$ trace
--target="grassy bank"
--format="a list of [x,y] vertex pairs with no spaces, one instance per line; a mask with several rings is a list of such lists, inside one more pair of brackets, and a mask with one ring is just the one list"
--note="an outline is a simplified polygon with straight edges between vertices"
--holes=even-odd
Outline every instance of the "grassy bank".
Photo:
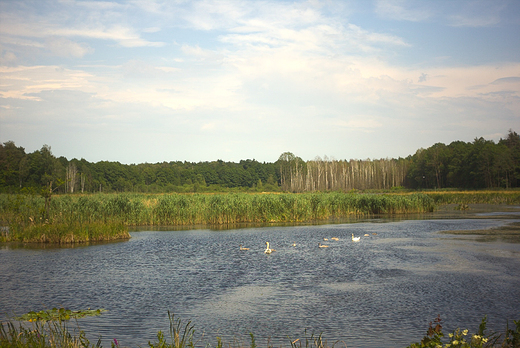
[[397,195],[349,193],[260,194],[232,193],[234,194],[166,194],[162,195],[134,194],[55,195],[46,207],[44,197],[28,195],[0,195],[0,224],[2,228],[1,241],[16,240],[27,242],[60,242],[65,243],[123,238],[127,237],[123,232],[126,226],[154,226],[209,224],[220,224],[318,221],[355,215],[412,213],[434,211],[434,200],[425,194]]
[[448,190],[444,191],[425,191],[424,193],[433,199],[436,205],[451,204],[510,204],[508,205],[516,204],[520,204],[520,190],[499,190],[493,191],[489,190],[477,191],[457,191]]
[[[1,323],[0,328],[0,347],[55,348],[78,348],[101,347],[101,336],[96,343],[90,343],[85,332],[80,329],[76,320],[76,327],[72,327],[68,323],[70,319],[75,319],[85,316],[98,316],[105,310],[70,311],[62,308],[54,310],[27,313],[16,320],[23,321],[30,321],[32,325],[13,324],[13,322]],[[442,320],[438,316],[429,326],[424,337],[418,342],[410,344],[407,348],[447,348],[451,347],[470,348],[513,348],[520,347],[520,321],[514,321],[515,326],[510,329],[509,324],[503,333],[488,333],[486,316],[482,321],[475,333],[471,333],[466,329],[458,329],[446,335],[443,331]],[[156,341],[147,343],[149,348],[182,348],[202,346],[202,338],[195,337],[194,325],[189,321],[184,323],[169,313],[170,328],[168,333],[158,332]],[[308,336],[306,331],[303,338],[292,338],[288,335],[287,346],[294,348],[312,348],[347,347],[349,342],[337,341],[331,344],[320,335],[312,334]],[[215,348],[221,348],[225,346],[241,348],[248,346],[241,343],[224,343],[220,337],[216,337]],[[128,346],[114,338],[111,343],[111,348],[121,348]],[[250,333],[250,348],[257,348],[254,335]],[[210,343],[203,343],[208,348],[214,346]],[[274,347],[268,343],[268,347]]]
[[0,194],[0,241],[72,243],[129,238],[127,226],[213,225],[218,224],[253,223],[303,222],[319,221],[356,215],[420,213],[433,211],[436,205],[455,203],[462,204],[481,203],[520,204],[520,191],[494,191],[460,192],[447,191],[441,192],[407,193],[341,193],[337,192],[292,194],[288,193],[249,194],[245,193],[211,194],[129,194],[55,195],[46,206],[44,197],[32,195],[18,195]]

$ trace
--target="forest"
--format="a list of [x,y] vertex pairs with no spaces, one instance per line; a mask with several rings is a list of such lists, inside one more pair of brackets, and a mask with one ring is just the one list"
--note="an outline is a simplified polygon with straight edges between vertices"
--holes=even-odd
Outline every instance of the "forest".
[[253,159],[242,160],[238,163],[219,160],[208,162],[188,162],[174,161],[158,163],[124,164],[117,162],[101,161],[93,163],[83,159],[55,157],[49,145],[43,145],[41,149],[27,154],[24,148],[9,140],[0,145],[0,193],[31,193],[38,194],[44,191],[54,193],[135,192],[139,193],[200,192],[308,192],[408,189],[413,190],[450,188],[465,189],[516,188],[520,183],[520,136],[510,129],[507,137],[496,142],[476,137],[473,142],[455,141],[449,144],[437,143],[426,149],[420,149],[405,158],[390,159],[338,160],[325,156],[306,161],[290,152],[283,152],[276,162],[259,162]]

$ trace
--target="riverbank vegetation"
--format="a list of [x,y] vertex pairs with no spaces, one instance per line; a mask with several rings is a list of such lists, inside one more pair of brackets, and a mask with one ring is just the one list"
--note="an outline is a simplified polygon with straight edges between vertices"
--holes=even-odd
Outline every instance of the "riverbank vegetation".
[[[28,321],[33,325],[15,325],[12,321],[0,324],[0,347],[51,348],[77,348],[102,347],[101,336],[94,345],[87,339],[87,335],[79,326],[77,319],[84,316],[96,316],[101,314],[104,310],[73,311],[62,308],[58,309],[55,308],[49,311],[31,312],[15,320],[22,321]],[[487,318],[484,317],[475,333],[470,333],[468,329],[457,329],[447,335],[443,332],[442,320],[438,317],[430,324],[426,334],[419,342],[411,344],[408,348],[513,348],[520,347],[520,321],[514,321],[515,326],[510,329],[509,324],[503,333],[487,333]],[[150,348],[181,348],[194,347],[202,344],[202,338],[195,337],[194,325],[189,321],[185,324],[168,312],[170,325],[169,332],[165,334],[161,330],[157,334],[157,341],[147,343]],[[349,342],[337,341],[331,344],[321,335],[308,335],[306,331],[304,337],[295,339],[288,336],[287,346],[294,348],[320,348],[347,347]],[[239,342],[230,343],[222,341],[221,337],[216,337],[215,348],[221,348],[225,346],[241,348],[247,346]],[[120,348],[127,347],[125,343],[113,338],[110,344],[112,348]],[[257,348],[255,336],[250,332],[250,348]],[[76,327],[71,327],[68,323],[72,319],[76,319]],[[204,346],[211,347],[211,343],[205,343]],[[268,343],[268,347],[274,346]]]
[[162,193],[213,192],[315,192],[363,190],[389,190],[396,189],[417,190],[455,188],[467,190],[474,189],[520,188],[520,136],[511,129],[506,137],[497,143],[477,137],[473,142],[454,141],[448,145],[438,143],[426,149],[418,149],[415,154],[395,159],[346,159],[338,160],[325,156],[306,161],[289,152],[285,152],[274,162],[259,162],[253,159],[242,160],[237,163],[218,160],[207,162],[172,161],[159,163],[127,164],[104,161],[93,163],[83,159],[56,157],[52,154],[50,146],[46,145],[30,154],[10,140],[0,145],[0,193],[32,193],[38,194],[44,190],[46,194],[110,192]]
[[17,194],[0,194],[0,242],[16,241],[23,242],[79,243],[131,238],[128,232],[128,226],[168,226],[213,225],[249,223],[304,223],[325,221],[378,214],[403,214],[432,212],[439,205],[456,204],[455,209],[477,203],[496,204],[520,204],[520,190],[460,192],[451,191],[375,193],[366,193],[354,191],[349,193],[335,192],[323,193],[319,192],[298,194],[286,193],[254,194],[243,193],[211,194],[145,194],[131,193],[109,194],[70,194],[54,195],[51,199],[39,195]]
[[334,193],[278,194],[250,194],[242,193],[220,194],[165,194],[161,195],[139,194],[56,195],[49,201],[44,197],[36,195],[18,195],[0,194],[0,221],[3,227],[0,241],[74,243],[100,240],[128,238],[127,226],[153,226],[204,225],[250,223],[309,222],[348,217],[353,215],[392,214],[431,212],[434,208],[434,200],[427,195],[419,193],[400,195],[346,193]]

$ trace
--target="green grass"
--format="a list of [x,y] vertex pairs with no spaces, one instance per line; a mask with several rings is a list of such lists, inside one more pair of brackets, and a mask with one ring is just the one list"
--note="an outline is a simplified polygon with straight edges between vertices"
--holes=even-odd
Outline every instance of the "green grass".
[[435,203],[439,205],[446,204],[509,204],[507,205],[516,204],[520,204],[520,190],[497,190],[493,191],[489,190],[475,191],[447,191],[425,191],[424,193],[433,199]]
[[434,211],[434,202],[429,196],[419,193],[408,195],[345,193],[331,192],[333,193],[275,194],[253,194],[241,193],[219,194],[166,194],[162,195],[134,194],[55,195],[46,209],[44,199],[38,196],[0,194],[0,226],[9,227],[9,233],[2,233],[2,241],[9,240],[70,243],[83,241],[104,240],[108,238],[127,238],[122,231],[124,226],[158,226],[179,225],[290,222],[303,222],[324,220],[353,215],[391,214],[423,212]]
[[245,193],[201,194],[138,194],[134,193],[75,195],[54,195],[47,208],[43,197],[31,195],[18,195],[0,194],[0,241],[72,243],[128,238],[127,226],[161,226],[214,225],[246,223],[297,223],[376,214],[399,214],[431,212],[439,205],[454,203],[461,205],[475,203],[510,204],[520,204],[520,191],[511,191],[429,191],[422,193],[370,193],[350,192],[304,193],[300,194],[284,193],[251,194]]

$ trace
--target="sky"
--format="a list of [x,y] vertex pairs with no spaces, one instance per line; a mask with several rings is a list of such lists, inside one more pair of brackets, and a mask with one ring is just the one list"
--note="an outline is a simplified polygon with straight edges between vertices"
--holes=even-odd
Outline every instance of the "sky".
[[275,162],[283,152],[291,152],[306,161],[325,156],[339,160],[407,157],[436,143],[471,142],[480,137],[497,142],[511,130],[520,132],[520,1],[516,0],[326,0],[292,1],[204,0],[200,1],[168,0],[93,1],[69,0],[0,0],[0,142],[13,141],[30,153],[48,144],[56,157],[84,159],[90,162],[115,161],[127,164],[178,161],[233,161],[252,159],[262,162]]

